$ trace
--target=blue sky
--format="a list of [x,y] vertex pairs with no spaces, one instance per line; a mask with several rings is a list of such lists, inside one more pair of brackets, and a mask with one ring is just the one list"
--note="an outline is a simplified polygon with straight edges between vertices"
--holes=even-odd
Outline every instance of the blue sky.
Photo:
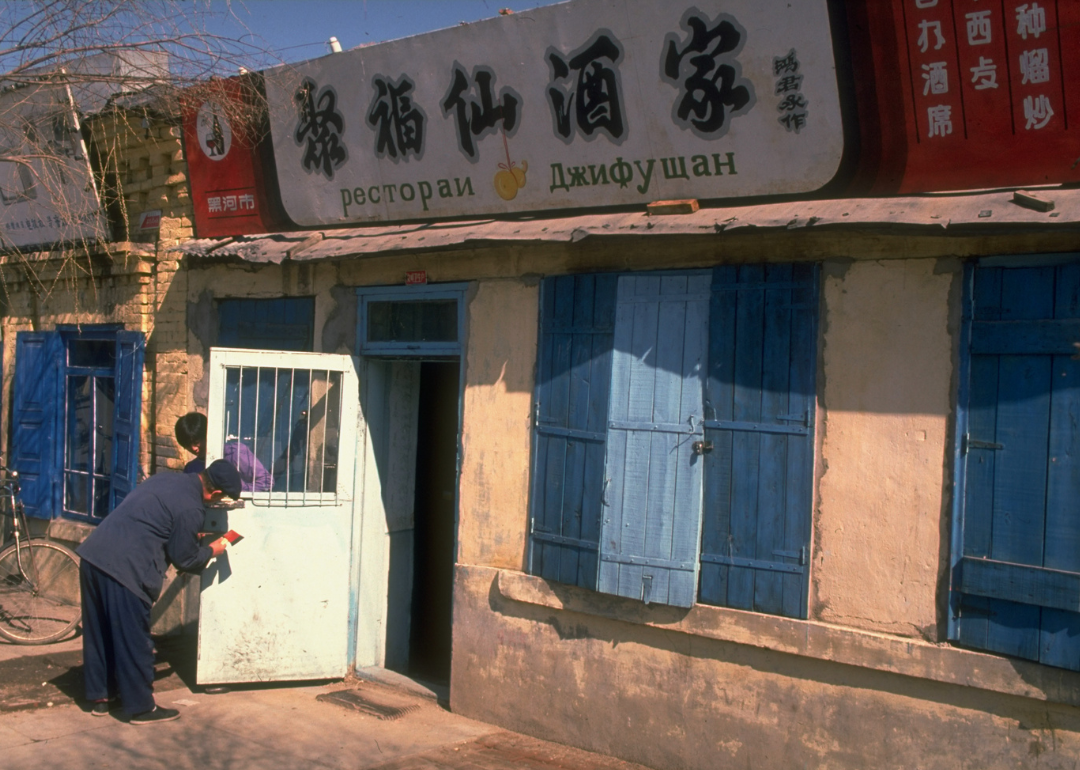
[[[508,8],[516,13],[552,4],[558,0],[234,0],[229,5],[236,20],[222,21],[222,27],[215,31],[275,52],[280,61],[294,62],[317,57],[328,52],[327,40],[335,35],[346,50],[361,45],[390,40],[496,16],[501,8]],[[225,0],[212,0],[215,11],[227,8]]]

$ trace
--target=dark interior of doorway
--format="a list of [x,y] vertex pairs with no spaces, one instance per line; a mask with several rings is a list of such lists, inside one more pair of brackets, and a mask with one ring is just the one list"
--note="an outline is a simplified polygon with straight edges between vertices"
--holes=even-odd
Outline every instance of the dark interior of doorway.
[[418,422],[414,524],[414,571],[409,652],[409,676],[436,684],[449,684],[451,655],[451,616],[453,573],[455,552],[455,503],[460,365],[458,361],[423,361],[421,367]]

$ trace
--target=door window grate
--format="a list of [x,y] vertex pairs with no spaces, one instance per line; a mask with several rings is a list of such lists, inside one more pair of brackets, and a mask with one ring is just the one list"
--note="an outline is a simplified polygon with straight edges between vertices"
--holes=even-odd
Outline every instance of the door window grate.
[[338,499],[338,461],[342,414],[343,372],[327,369],[239,366],[226,366],[224,382],[223,458],[234,464],[240,473],[244,492],[257,502],[282,505],[336,504]]

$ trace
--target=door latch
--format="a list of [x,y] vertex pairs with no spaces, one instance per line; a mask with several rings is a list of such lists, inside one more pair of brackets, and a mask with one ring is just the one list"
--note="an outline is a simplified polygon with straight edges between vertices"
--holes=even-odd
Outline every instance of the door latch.
[[700,456],[709,453],[714,449],[714,445],[712,441],[699,440],[692,443],[692,450],[694,454]]

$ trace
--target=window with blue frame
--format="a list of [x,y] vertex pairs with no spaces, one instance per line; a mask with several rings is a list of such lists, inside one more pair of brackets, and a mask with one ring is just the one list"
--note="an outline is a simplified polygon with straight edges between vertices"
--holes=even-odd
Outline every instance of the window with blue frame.
[[1075,345],[1080,338],[1080,261],[1064,261],[1056,254],[1039,265],[1039,256],[1024,256],[1022,266],[968,265],[965,275],[956,447],[956,475],[949,635],[961,645],[1080,671],[1080,664],[1080,458],[1080,362]]
[[687,607],[699,602],[797,617],[806,617],[815,406],[817,271],[816,265],[747,265],[688,271],[560,276],[543,280],[542,289],[532,484],[530,571],[543,577],[643,601]]
[[462,283],[358,288],[359,352],[364,355],[394,355],[457,356],[461,350],[461,332],[464,322],[464,296],[466,284]]
[[221,347],[309,352],[314,352],[314,322],[315,301],[313,297],[284,297],[267,299],[220,299],[217,306],[218,320],[217,345]]
[[109,327],[86,327],[45,332],[19,332],[16,343],[16,367],[13,400],[12,465],[22,476],[22,496],[28,515],[49,519],[62,516],[96,522],[108,514],[138,482],[138,450],[144,346],[143,334]]

